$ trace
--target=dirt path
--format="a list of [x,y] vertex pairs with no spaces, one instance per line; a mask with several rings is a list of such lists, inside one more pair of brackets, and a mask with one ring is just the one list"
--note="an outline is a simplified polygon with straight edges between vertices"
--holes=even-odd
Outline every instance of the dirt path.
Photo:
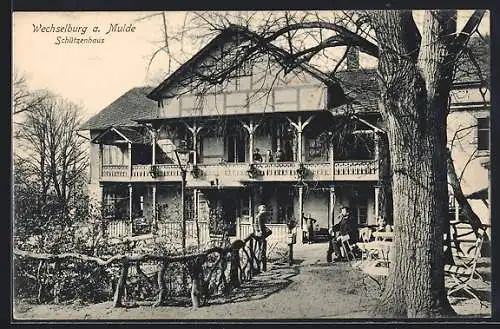
[[[295,249],[295,265],[290,267],[286,264],[271,264],[267,272],[258,275],[231,294],[229,299],[209,301],[208,305],[195,310],[189,307],[175,306],[165,306],[154,308],[149,305],[143,305],[126,308],[113,308],[109,302],[85,306],[69,305],[18,305],[16,312],[16,319],[69,319],[73,320],[96,319],[118,319],[122,320],[133,319],[301,319],[334,318],[370,318],[370,311],[377,301],[377,285],[370,280],[365,278],[361,271],[347,263],[326,264],[325,260],[327,245],[323,243],[305,245]],[[479,315],[473,306],[468,305],[461,313]],[[490,311],[483,309],[481,313],[487,315]]]

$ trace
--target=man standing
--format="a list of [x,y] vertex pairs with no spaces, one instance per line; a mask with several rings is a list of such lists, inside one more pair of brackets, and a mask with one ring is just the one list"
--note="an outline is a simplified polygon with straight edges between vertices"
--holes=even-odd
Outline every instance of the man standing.
[[[341,258],[341,252],[340,248],[342,243],[342,238],[349,239],[349,243],[353,244],[353,243],[357,242],[359,234],[357,227],[357,223],[353,219],[350,214],[348,207],[342,206],[340,216],[339,214],[340,221],[332,227],[329,232],[330,236],[329,247],[327,253],[327,262],[335,261]],[[334,252],[336,257],[332,259],[332,253]],[[338,232],[338,234],[334,233]]]
[[313,242],[314,238],[314,224],[316,221],[316,220],[312,218],[310,214],[309,215],[305,217],[306,223],[307,232],[307,236],[308,244],[310,244]]
[[266,210],[266,206],[262,204],[258,206],[257,214],[256,214],[254,222],[254,232],[255,236],[259,237],[263,237],[265,238],[272,234],[272,231],[266,226],[265,225],[267,221],[268,214]]

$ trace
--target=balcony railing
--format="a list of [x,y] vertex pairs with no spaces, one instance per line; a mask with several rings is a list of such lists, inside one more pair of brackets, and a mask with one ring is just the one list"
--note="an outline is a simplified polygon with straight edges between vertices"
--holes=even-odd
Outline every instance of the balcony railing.
[[[196,178],[188,174],[187,180],[194,182],[208,182],[219,179],[243,182],[258,181],[295,181],[299,178],[297,171],[299,164],[295,162],[272,162],[268,163],[255,163],[256,175],[250,177],[248,171],[250,167],[248,163],[198,164],[201,174]],[[310,162],[304,163],[305,173],[303,179],[307,181],[358,180],[378,180],[378,171],[377,160],[348,160],[334,162],[332,174],[332,164],[328,162]],[[133,165],[130,175],[128,165],[103,165],[101,180],[106,181],[133,181],[150,182],[155,181],[180,182],[181,178],[180,168],[174,164],[157,164],[152,176],[152,165]]]
[[104,177],[126,178],[129,178],[129,169],[128,165],[103,165],[102,168],[102,172],[101,176]]

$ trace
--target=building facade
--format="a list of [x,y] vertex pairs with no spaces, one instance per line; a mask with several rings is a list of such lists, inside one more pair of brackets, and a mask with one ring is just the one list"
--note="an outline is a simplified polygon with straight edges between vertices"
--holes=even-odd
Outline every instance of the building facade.
[[[357,85],[358,90],[346,88],[340,93],[328,84],[328,78],[306,64],[297,66],[285,74],[278,59],[265,53],[235,70],[222,82],[203,89],[195,85],[192,72],[224,63],[224,52],[234,47],[236,33],[223,32],[156,88],[133,88],[88,121],[82,128],[91,131],[91,159],[90,190],[103,204],[103,215],[118,226],[118,235],[143,233],[181,218],[182,169],[186,169],[185,196],[185,216],[189,223],[197,223],[197,230],[209,230],[210,214],[215,209],[221,210],[227,228],[232,235],[242,235],[242,225],[249,225],[259,205],[265,204],[269,212],[269,223],[284,236],[287,222],[297,221],[299,233],[304,229],[306,216],[314,218],[316,231],[324,232],[335,223],[341,206],[348,206],[360,226],[375,225],[380,215],[379,192],[382,123],[377,108],[375,71],[360,71],[351,56],[348,69],[338,73],[337,78]],[[455,111],[450,116],[450,128],[458,130],[465,121],[462,114],[481,120],[488,117],[488,108],[483,106],[478,117],[470,111]],[[455,147],[452,158],[459,163],[468,153]],[[181,144],[190,151],[186,155],[174,152]],[[348,106],[344,105],[347,98],[357,100]],[[485,135],[479,130],[476,140]],[[475,147],[484,148],[484,140]]]

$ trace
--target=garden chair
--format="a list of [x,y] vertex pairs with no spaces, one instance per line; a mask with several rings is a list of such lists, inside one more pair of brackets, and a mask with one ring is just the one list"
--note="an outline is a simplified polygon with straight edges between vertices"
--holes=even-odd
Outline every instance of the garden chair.
[[448,290],[447,295],[449,296],[459,291],[463,291],[467,293],[475,299],[480,302],[481,308],[483,305],[483,301],[481,301],[477,295],[477,291],[471,284],[477,275],[479,280],[483,282],[482,278],[476,271],[477,262],[481,253],[481,248],[483,241],[483,236],[481,233],[477,239],[474,248],[472,257],[464,261],[459,258],[455,265],[446,264],[444,268],[445,274],[452,278],[454,282],[453,286]]
[[355,260],[356,258],[353,251],[353,247],[350,243],[350,239],[349,235],[344,235],[346,236],[341,236],[341,246],[340,248],[343,255],[350,263],[351,260]]
[[[475,259],[474,254],[478,251],[480,258],[481,254],[482,245],[485,240],[486,229],[482,227],[482,232],[478,233],[482,238],[481,246],[479,245],[480,250],[476,250],[478,249],[477,243],[466,249],[463,245],[463,241],[459,240],[459,236],[456,232],[456,228],[454,234],[452,234],[453,238],[451,242],[451,247],[453,258],[456,263],[464,264],[469,267],[471,267],[472,263]],[[484,282],[484,280],[480,273],[479,273],[475,267],[473,275],[477,277],[480,280]],[[461,237],[472,234],[477,235],[471,227],[471,231],[460,235]]]
[[366,259],[363,263],[366,264],[362,267],[362,271],[369,277],[377,283],[381,290],[385,285],[386,279],[389,273],[390,259],[390,253],[391,247],[389,243],[379,242],[380,246],[374,250],[373,249],[369,252],[375,252],[377,257],[378,258],[371,260]]
[[368,249],[366,246],[367,243],[369,243],[372,237],[372,232],[371,228],[367,227],[360,229],[360,238],[361,242],[359,242],[356,244],[361,251],[362,253],[361,260],[366,260],[372,257],[373,250]]

